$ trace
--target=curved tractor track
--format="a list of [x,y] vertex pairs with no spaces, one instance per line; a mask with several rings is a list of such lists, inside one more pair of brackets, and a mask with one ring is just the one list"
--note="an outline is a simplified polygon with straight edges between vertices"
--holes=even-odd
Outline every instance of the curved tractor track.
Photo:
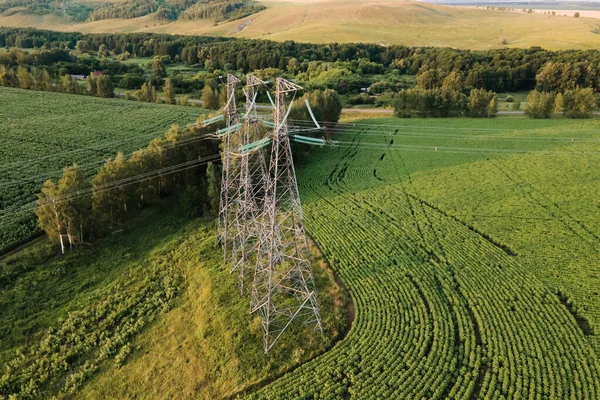
[[[255,398],[347,398],[376,399],[380,398],[527,399],[565,398],[600,399],[600,370],[596,356],[573,317],[556,296],[523,268],[515,254],[426,201],[411,188],[412,178],[400,151],[391,146],[394,136],[370,135],[375,129],[361,128],[346,147],[319,150],[299,175],[307,229],[348,288],[356,306],[356,319],[348,336],[327,353],[279,379],[251,396]],[[380,144],[378,148],[363,146],[364,141]]]

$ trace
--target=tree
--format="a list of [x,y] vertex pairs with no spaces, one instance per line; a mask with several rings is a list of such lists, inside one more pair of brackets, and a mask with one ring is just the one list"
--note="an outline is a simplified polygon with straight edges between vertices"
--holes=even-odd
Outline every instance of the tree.
[[443,80],[442,85],[442,89],[448,91],[461,91],[464,85],[464,81],[462,76],[459,72],[453,71]]
[[534,90],[528,95],[527,100],[527,104],[525,112],[528,117],[536,119],[546,118],[550,118],[552,112],[554,107],[554,94],[550,92],[541,92]]
[[287,72],[293,75],[296,75],[299,71],[301,66],[299,62],[296,58],[291,58],[288,63],[287,66]]
[[86,79],[86,84],[88,93],[92,95],[96,95],[97,94],[97,90],[96,79],[93,74],[94,73],[90,73],[90,74]]
[[207,170],[206,174],[208,187],[207,192],[209,200],[210,205],[214,215],[218,214],[219,210],[220,198],[220,190],[221,180],[220,173],[217,166],[210,161],[207,166]]
[[335,90],[328,89],[323,92],[323,101],[322,105],[323,115],[323,119],[325,122],[336,123],[338,122],[342,111],[343,105],[340,97]]
[[121,222],[128,211],[127,205],[131,195],[130,186],[120,185],[116,183],[128,177],[128,164],[126,158],[122,153],[118,153],[114,160],[108,160],[100,169],[93,179],[93,184],[92,207],[98,220],[103,224],[111,226]]
[[64,226],[63,205],[57,185],[53,181],[49,180],[43,183],[41,193],[39,193],[35,211],[39,227],[45,232],[50,240],[60,242],[62,255],[65,251],[63,235],[64,235]]
[[89,50],[89,45],[87,41],[83,40],[79,40],[76,44],[76,50],[80,53],[87,53]]
[[494,117],[497,112],[497,102],[495,93],[491,91],[487,91],[483,89],[472,89],[469,96],[468,107],[468,116],[476,118],[485,118]]
[[46,69],[37,68],[33,71],[33,75],[35,82],[35,90],[49,91],[51,87],[50,76]]
[[96,92],[98,97],[109,98],[114,97],[114,87],[112,82],[109,76],[105,75],[100,75],[96,80]]
[[153,56],[152,66],[152,70],[155,76],[162,78],[166,77],[167,75],[166,71],[166,67],[162,58],[163,57],[156,56],[154,58]]
[[452,117],[462,115],[465,109],[466,97],[461,92],[449,91],[445,91],[441,89],[433,89],[429,90],[419,89],[406,89],[399,92],[395,97],[393,101],[396,117],[405,118],[414,116],[423,117]]
[[59,80],[59,91],[64,92],[62,93],[79,94],[80,92],[80,88],[76,80],[74,79],[69,75],[62,75]]
[[417,87],[421,89],[426,89],[426,90],[438,88],[438,75],[436,70],[431,69],[427,69],[419,73],[417,77]]
[[556,95],[554,103],[553,113],[556,114],[560,114],[562,111],[564,104],[564,99],[562,94],[560,93]]
[[564,92],[564,110],[565,115],[571,118],[587,118],[591,116],[596,106],[596,100],[594,94],[593,89],[589,88],[575,88],[575,89]]
[[166,104],[175,104],[176,102],[175,93],[175,89],[172,82],[171,78],[167,78],[164,85],[163,90],[163,92],[165,99]]
[[100,45],[98,51],[98,57],[102,58],[107,57],[108,57],[109,54],[107,46],[104,43]]
[[191,218],[195,217],[201,214],[202,208],[205,198],[201,190],[198,186],[187,185],[185,189],[179,197],[179,202],[181,210],[186,217]]
[[90,213],[91,209],[91,195],[86,192],[91,186],[87,181],[84,174],[75,163],[73,166],[64,168],[62,176],[58,183],[58,191],[65,198],[62,210],[65,226],[65,230],[69,241],[70,247],[79,242],[83,242],[84,233],[87,231],[91,223]]
[[23,89],[34,89],[35,87],[35,83],[33,78],[31,74],[27,68],[23,66],[18,66],[17,71],[17,78],[19,83],[19,87]]
[[213,88],[206,84],[202,91],[201,99],[203,103],[204,108],[215,110],[219,108],[219,99]]
[[150,81],[148,81],[142,85],[140,89],[134,92],[134,95],[138,101],[151,102],[156,102],[157,98],[156,90]]

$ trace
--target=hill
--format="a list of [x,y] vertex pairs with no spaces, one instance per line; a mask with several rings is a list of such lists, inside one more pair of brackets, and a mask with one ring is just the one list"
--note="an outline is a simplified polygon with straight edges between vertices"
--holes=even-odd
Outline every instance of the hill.
[[0,17],[0,26],[33,26],[41,28],[87,32],[132,32],[145,31],[192,35],[217,35],[320,43],[335,42],[364,42],[418,46],[447,46],[461,48],[479,49],[539,46],[550,49],[584,49],[597,48],[600,44],[600,36],[596,34],[599,24],[598,20],[590,18],[578,18],[462,7],[455,7],[425,3],[383,0],[305,0],[301,1],[263,0],[268,9],[237,20],[219,23],[206,19],[191,21],[178,20],[173,22],[158,20],[154,14],[130,19],[113,19],[82,23],[69,22],[56,16],[13,15]]

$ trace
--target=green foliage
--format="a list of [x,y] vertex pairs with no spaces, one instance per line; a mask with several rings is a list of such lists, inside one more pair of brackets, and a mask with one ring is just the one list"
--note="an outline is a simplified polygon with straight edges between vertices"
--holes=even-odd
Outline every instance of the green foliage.
[[201,188],[197,186],[188,185],[183,192],[179,195],[179,203],[181,211],[185,216],[189,218],[196,217],[202,214],[203,205],[206,203],[206,193],[201,193],[203,188],[206,192],[206,187]]
[[529,93],[527,99],[527,106],[525,112],[528,117],[536,119],[550,118],[554,108],[554,101],[555,97],[553,93],[549,92],[540,92],[536,90]]
[[563,93],[568,90],[572,90],[578,87],[597,87],[600,76],[595,66],[588,61],[574,63],[566,62],[549,62],[544,65],[536,76],[536,89],[539,91]]
[[106,75],[100,75],[96,80],[96,93],[97,97],[110,98],[114,97],[114,87],[112,82],[110,78]]
[[133,93],[138,101],[154,103],[156,102],[158,98],[156,88],[152,85],[151,81],[147,81],[146,83],[142,84],[141,88]]
[[571,118],[587,118],[591,116],[596,107],[596,100],[594,92],[591,88],[575,88],[575,89],[566,91],[564,94],[564,109],[565,115]]
[[345,68],[331,68],[320,73],[315,77],[310,79],[310,87],[317,89],[332,89],[342,94],[348,93],[354,91],[360,85],[361,81],[360,76]]
[[462,115],[465,108],[466,97],[462,93],[458,92],[447,91],[440,89],[433,89],[429,90],[423,89],[408,89],[400,91],[395,97],[394,102],[394,107],[396,116],[401,118],[414,117],[449,117]]
[[218,215],[219,211],[220,198],[221,184],[221,174],[219,169],[216,165],[209,161],[207,168],[206,174],[207,182],[207,193],[209,201],[213,215]]
[[219,96],[211,86],[205,85],[202,92],[201,100],[204,108],[212,110],[215,110],[219,108]]
[[294,104],[290,113],[289,119],[295,124],[301,123],[311,126],[315,126],[304,101],[308,100],[316,120],[334,124],[338,122],[342,111],[342,103],[338,94],[334,90],[328,89],[324,91],[317,90],[304,94],[301,98],[297,99]]
[[495,117],[497,110],[497,98],[494,92],[481,89],[472,89],[468,98],[467,115],[474,118],[486,118]]
[[165,99],[165,103],[168,104],[175,104],[176,102],[175,93],[175,89],[172,82],[171,78],[167,78],[163,87],[163,95]]

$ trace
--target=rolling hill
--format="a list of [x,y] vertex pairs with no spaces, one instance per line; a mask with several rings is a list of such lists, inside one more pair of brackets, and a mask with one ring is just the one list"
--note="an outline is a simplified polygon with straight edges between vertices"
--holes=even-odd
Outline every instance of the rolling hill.
[[170,22],[159,20],[152,14],[130,19],[111,19],[80,23],[70,22],[56,15],[21,15],[0,16],[0,26],[33,26],[41,28],[87,32],[133,32],[144,31],[192,35],[217,35],[269,39],[281,41],[292,40],[303,42],[364,42],[418,46],[445,46],[475,49],[499,48],[504,46],[525,48],[537,45],[549,49],[585,49],[596,48],[600,45],[599,20],[592,18],[578,18],[540,14],[437,5],[427,3],[384,0],[261,0],[267,9],[244,18],[228,22],[217,23],[209,19]]

